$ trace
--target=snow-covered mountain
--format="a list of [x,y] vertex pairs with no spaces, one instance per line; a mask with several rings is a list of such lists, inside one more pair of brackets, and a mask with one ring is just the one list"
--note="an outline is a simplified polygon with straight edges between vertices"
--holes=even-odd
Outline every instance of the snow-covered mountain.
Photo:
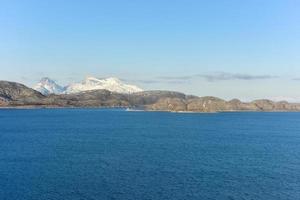
[[59,85],[54,81],[48,78],[44,78],[32,89],[34,89],[40,92],[45,95],[54,94],[65,94],[76,93],[84,91],[94,90],[105,89],[113,92],[122,93],[126,93],[128,94],[143,91],[142,89],[134,85],[131,85],[123,83],[122,81],[117,78],[112,77],[110,78],[100,79],[93,77],[88,77],[80,83],[72,83],[64,87],[63,87]]
[[74,83],[67,86],[66,87],[65,93],[75,93],[84,91],[93,90],[105,89],[113,92],[122,93],[131,93],[143,91],[142,89],[134,85],[131,85],[123,83],[122,81],[117,78],[112,77],[110,78],[100,79],[92,77],[87,77],[85,80],[80,83]]
[[54,94],[60,94],[64,93],[65,90],[64,87],[63,87],[59,85],[53,80],[47,77],[45,77],[41,79],[39,83],[35,86],[32,88],[40,92],[45,95]]

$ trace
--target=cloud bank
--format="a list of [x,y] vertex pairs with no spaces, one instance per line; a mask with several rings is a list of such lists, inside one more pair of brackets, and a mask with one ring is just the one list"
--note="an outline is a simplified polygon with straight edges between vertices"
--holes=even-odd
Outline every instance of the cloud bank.
[[182,76],[160,76],[149,79],[122,79],[122,80],[135,83],[148,84],[184,84],[194,80],[200,79],[209,82],[225,81],[238,80],[243,81],[262,80],[266,80],[271,79],[278,78],[278,76],[266,75],[257,75],[247,74],[233,73],[219,72],[215,72],[217,73],[203,74],[186,75]]
[[220,73],[204,74],[198,74],[187,76],[164,76],[158,77],[158,79],[163,80],[169,80],[186,81],[188,80],[200,78],[210,82],[219,81],[239,80],[263,80],[277,78],[277,76],[267,75],[260,75],[242,74],[238,74],[222,72],[218,72]]

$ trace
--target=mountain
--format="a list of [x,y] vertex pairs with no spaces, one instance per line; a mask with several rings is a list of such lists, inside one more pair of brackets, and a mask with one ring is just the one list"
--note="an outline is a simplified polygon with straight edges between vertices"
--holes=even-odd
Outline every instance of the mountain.
[[19,105],[19,106],[38,105],[42,104],[42,100],[46,97],[43,95],[39,92],[25,86],[25,85],[13,82],[5,81],[0,81],[0,106]]
[[93,90],[107,90],[113,92],[129,94],[143,91],[142,89],[134,85],[131,85],[123,83],[122,81],[117,78],[111,77],[112,78],[100,79],[92,77],[88,77],[83,81],[80,83],[74,83],[70,84],[67,86],[63,87],[59,85],[54,81],[49,78],[45,77],[46,78],[42,78],[40,82],[34,87],[32,88],[40,92],[45,95],[54,94],[70,94]]
[[[184,112],[216,112],[249,111],[265,112],[282,111],[295,111],[300,112],[300,103],[289,103],[285,101],[275,102],[267,99],[257,100],[250,102],[242,102],[237,99],[235,99],[228,101],[215,97],[201,97],[186,95],[182,93],[170,91],[146,91],[131,93],[118,93],[103,89],[98,90],[87,88],[83,88],[88,91],[59,94],[52,94],[45,96],[39,92],[29,88],[22,84],[5,81],[0,81],[0,107],[67,107],[121,107],[146,110],[159,111]],[[95,79],[95,84],[98,85],[99,79]],[[89,85],[93,83],[87,84],[83,81],[83,85]],[[89,78],[88,81],[93,81],[94,79]]]
[[68,85],[66,88],[65,93],[68,94],[82,92],[82,91],[97,90],[103,89],[108,90],[112,92],[123,93],[127,94],[144,91],[142,89],[134,85],[131,85],[123,83],[122,81],[117,78],[111,77],[112,78],[100,79],[92,77],[87,77],[85,80],[80,83],[76,83]]
[[39,83],[35,86],[32,88],[34,89],[45,95],[54,94],[60,94],[64,93],[65,88],[59,85],[53,80],[47,77],[45,77],[41,79]]

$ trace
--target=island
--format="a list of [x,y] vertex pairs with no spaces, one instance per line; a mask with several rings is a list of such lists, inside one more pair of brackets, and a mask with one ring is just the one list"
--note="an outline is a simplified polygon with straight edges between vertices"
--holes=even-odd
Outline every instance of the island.
[[127,94],[114,92],[107,90],[94,90],[68,94],[53,94],[45,95],[20,83],[5,81],[0,81],[0,108],[78,108],[102,108],[107,107],[111,108],[118,107],[126,108],[135,110],[156,111],[185,112],[235,112],[246,111],[269,112],[296,112],[300,111],[300,103],[290,103],[285,101],[275,102],[270,100],[264,99],[247,102],[243,102],[237,99],[235,99],[228,101],[215,97],[200,97],[192,95],[187,95],[179,92],[167,91],[144,91]]

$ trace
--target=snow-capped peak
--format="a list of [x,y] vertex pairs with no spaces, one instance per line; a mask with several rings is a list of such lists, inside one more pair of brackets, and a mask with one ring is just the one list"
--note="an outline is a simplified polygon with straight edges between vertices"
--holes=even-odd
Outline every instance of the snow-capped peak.
[[143,90],[135,85],[131,85],[123,83],[122,81],[117,78],[113,77],[102,79],[97,78],[93,77],[87,77],[85,80],[80,83],[75,83],[70,85],[66,87],[66,89],[65,93],[75,93],[84,91],[93,90],[105,89],[113,92],[122,93],[130,93],[139,92]]
[[41,79],[41,81],[34,87],[33,88],[38,91],[45,95],[54,94],[65,94],[83,92],[81,91],[98,90],[103,89],[119,93],[133,93],[143,91],[142,89],[134,85],[125,84],[119,79],[115,77],[111,77],[102,79],[89,76],[85,78],[82,82],[78,83],[72,83],[65,87],[63,87],[59,85],[54,81],[49,78],[46,77]]
[[64,88],[56,83],[55,81],[47,77],[45,77],[41,79],[39,83],[35,86],[32,88],[40,92],[45,95],[54,94],[62,94],[64,92]]

